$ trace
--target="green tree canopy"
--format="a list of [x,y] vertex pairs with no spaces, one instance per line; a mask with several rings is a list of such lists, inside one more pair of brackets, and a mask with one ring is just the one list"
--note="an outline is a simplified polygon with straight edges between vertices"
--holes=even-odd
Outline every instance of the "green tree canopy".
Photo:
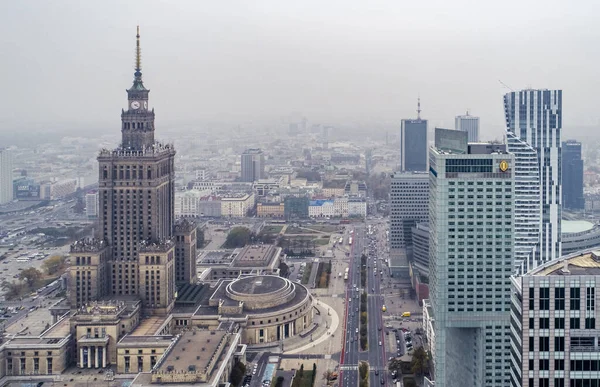
[[224,247],[229,248],[234,248],[243,247],[250,242],[251,232],[248,228],[239,226],[233,228],[229,233],[224,244]]
[[55,255],[50,257],[45,260],[44,261],[42,265],[43,269],[49,274],[47,275],[53,275],[59,272],[60,270],[63,266],[65,262],[65,258],[63,256]]
[[34,287],[36,283],[40,281],[42,277],[42,273],[37,269],[33,267],[29,267],[20,272],[19,277],[19,279],[25,282],[30,289]]

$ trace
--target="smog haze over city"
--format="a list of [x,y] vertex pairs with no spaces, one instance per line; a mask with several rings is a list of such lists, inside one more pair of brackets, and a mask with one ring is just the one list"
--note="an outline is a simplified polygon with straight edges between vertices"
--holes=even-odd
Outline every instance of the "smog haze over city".
[[600,191],[599,80],[600,2],[552,0],[221,1],[5,0],[0,11],[0,360],[0,386],[77,387],[84,385],[178,387],[600,387],[600,292]]
[[501,97],[507,90],[499,80],[515,90],[541,86],[562,88],[569,97],[564,120],[574,129],[597,126],[596,92],[599,27],[595,20],[600,4],[593,1],[506,1],[498,2],[455,0],[365,2],[361,1],[209,1],[147,1],[143,3],[112,1],[64,1],[6,2],[3,6],[0,44],[3,93],[0,103],[0,130],[4,137],[30,129],[44,131],[75,130],[81,134],[113,131],[118,125],[116,113],[123,107],[122,87],[131,77],[134,59],[130,38],[135,25],[141,25],[143,48],[143,68],[152,90],[152,104],[160,113],[160,126],[169,128],[203,126],[210,123],[225,123],[232,128],[249,123],[271,125],[294,113],[328,124],[393,129],[402,119],[416,116],[416,97],[421,96],[423,112],[434,126],[451,127],[454,116],[468,110],[482,118],[482,134],[490,138],[501,138],[504,127]]

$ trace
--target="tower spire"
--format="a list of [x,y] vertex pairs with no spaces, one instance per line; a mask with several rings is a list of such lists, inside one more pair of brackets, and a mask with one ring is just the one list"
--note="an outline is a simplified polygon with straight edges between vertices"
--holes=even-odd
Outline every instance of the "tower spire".
[[140,29],[138,24],[137,28],[136,41],[136,53],[135,64],[136,76],[141,75],[141,57],[140,36]]
[[418,98],[418,105],[417,112],[418,114],[417,119],[421,119],[420,115],[421,111],[420,96]]

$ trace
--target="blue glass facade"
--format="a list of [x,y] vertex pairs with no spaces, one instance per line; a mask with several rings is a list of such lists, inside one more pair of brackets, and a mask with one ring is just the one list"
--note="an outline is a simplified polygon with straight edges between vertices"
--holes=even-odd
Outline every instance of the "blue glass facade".
[[583,194],[583,161],[581,157],[581,143],[574,140],[569,140],[562,143],[562,162],[563,196],[563,208],[580,210],[585,208],[585,202]]

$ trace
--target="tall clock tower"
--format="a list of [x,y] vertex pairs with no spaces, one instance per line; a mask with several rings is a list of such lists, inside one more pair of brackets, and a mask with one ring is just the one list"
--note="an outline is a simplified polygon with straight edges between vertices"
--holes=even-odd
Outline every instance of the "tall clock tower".
[[114,296],[138,296],[149,313],[167,314],[174,305],[175,289],[174,244],[173,240],[174,224],[175,151],[173,145],[154,140],[154,110],[148,110],[148,91],[142,82],[139,26],[136,38],[136,65],[133,84],[127,91],[128,97],[127,110],[122,110],[122,144],[114,150],[103,149],[98,157],[99,171],[100,231],[103,239],[107,241],[110,255],[107,265],[107,294]]
[[154,110],[148,111],[148,97],[150,90],[146,89],[142,81],[141,64],[141,53],[139,28],[138,26],[136,38],[136,65],[133,84],[127,91],[128,97],[128,104],[127,111],[123,110],[121,115],[122,125],[122,147],[125,149],[138,150],[142,150],[151,146],[154,142],[154,121],[155,117]]

